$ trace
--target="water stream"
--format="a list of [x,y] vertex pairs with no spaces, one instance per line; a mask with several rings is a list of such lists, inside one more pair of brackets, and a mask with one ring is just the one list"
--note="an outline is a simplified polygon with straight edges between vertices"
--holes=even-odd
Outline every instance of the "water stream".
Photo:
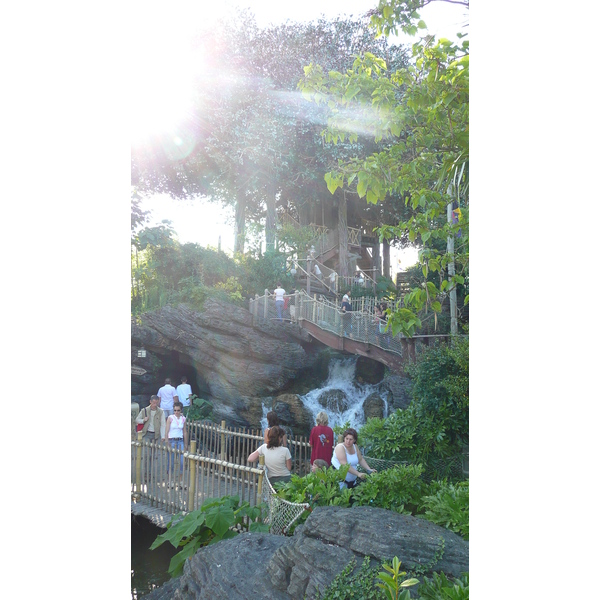
[[[328,377],[321,387],[315,389],[300,397],[304,405],[313,417],[313,423],[316,423],[316,415],[323,410],[328,414],[329,424],[332,428],[349,422],[351,427],[357,430],[365,423],[364,408],[365,401],[371,394],[376,393],[384,400],[384,417],[388,416],[388,393],[380,390],[379,384],[372,385],[356,382],[355,375],[357,356],[339,358],[331,358],[329,366]],[[267,427],[266,415],[272,404],[272,398],[265,398],[263,402],[263,417],[260,424],[263,429]]]

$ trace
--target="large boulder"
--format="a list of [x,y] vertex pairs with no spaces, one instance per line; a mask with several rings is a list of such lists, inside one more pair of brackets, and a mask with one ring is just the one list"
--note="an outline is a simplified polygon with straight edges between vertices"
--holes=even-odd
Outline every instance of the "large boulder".
[[[203,312],[199,312],[186,305],[168,306],[145,314],[131,325],[132,351],[143,344],[152,357],[171,360],[190,365],[205,384],[211,400],[215,401],[215,415],[218,420],[224,418],[229,424],[251,426],[257,424],[239,415],[247,414],[250,398],[272,395],[297,378],[300,372],[313,366],[316,356],[304,350],[303,343],[308,341],[308,335],[296,325],[255,321],[248,310],[210,298],[205,301]],[[145,390],[143,378],[132,377],[132,393],[137,396]],[[155,380],[150,393],[155,393],[164,382]],[[136,357],[135,365],[146,368]]]
[[383,418],[385,411],[385,402],[378,393],[373,393],[368,396],[364,402],[363,407],[365,420],[374,417]]
[[355,375],[356,379],[359,383],[376,384],[380,383],[384,379],[385,371],[385,366],[384,364],[369,358],[363,356],[359,356],[356,363]]
[[425,520],[381,509],[368,507],[344,508],[331,506],[315,508],[304,525],[298,528],[291,538],[262,533],[248,533],[200,549],[184,566],[183,575],[148,594],[147,600],[227,600],[231,598],[253,600],[257,598],[268,600],[314,598],[356,557],[359,568],[365,556],[369,556],[373,567],[396,556],[401,560],[403,569],[422,568],[427,576],[438,570],[455,577],[468,570],[468,543],[457,535]]
[[412,385],[410,378],[398,375],[390,375],[384,379],[380,386],[382,390],[390,393],[388,398],[390,412],[396,409],[405,409],[412,401],[412,397],[411,393]]
[[345,392],[339,389],[330,389],[322,392],[317,399],[320,405],[329,410],[339,413],[346,411],[349,407],[349,401]]
[[291,428],[295,435],[309,435],[311,430],[314,425],[312,413],[306,408],[298,395],[294,394],[283,394],[276,397],[273,401],[273,406],[272,410],[276,413],[282,425]]

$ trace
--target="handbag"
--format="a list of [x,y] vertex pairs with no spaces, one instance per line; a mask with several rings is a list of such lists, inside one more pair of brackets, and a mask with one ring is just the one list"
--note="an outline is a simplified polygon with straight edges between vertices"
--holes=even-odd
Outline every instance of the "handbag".
[[144,424],[142,423],[136,423],[136,432],[139,432],[143,430]]

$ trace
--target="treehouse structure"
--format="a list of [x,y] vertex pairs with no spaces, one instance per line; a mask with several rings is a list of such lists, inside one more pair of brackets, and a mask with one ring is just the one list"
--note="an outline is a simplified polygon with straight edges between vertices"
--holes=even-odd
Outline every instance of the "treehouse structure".
[[354,286],[358,286],[375,289],[377,280],[382,276],[391,277],[389,244],[383,241],[383,256],[381,256],[379,237],[372,231],[382,223],[372,219],[375,211],[355,195],[349,201],[350,193],[338,190],[334,196],[311,204],[305,210],[295,211],[279,211],[278,216],[278,227],[309,228],[314,234],[305,249],[295,257],[292,272],[296,278],[298,288],[306,289],[308,293],[316,293],[331,297],[342,295]]

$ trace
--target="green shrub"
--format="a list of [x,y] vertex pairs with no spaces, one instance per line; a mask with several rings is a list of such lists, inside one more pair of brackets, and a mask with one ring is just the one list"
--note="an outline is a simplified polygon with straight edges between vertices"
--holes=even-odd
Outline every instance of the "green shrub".
[[383,600],[384,596],[382,591],[375,586],[375,578],[377,574],[377,568],[370,568],[370,558],[365,556],[359,570],[355,573],[356,563],[355,558],[337,575],[330,585],[321,591],[317,591],[315,598],[317,600]]
[[178,577],[182,572],[184,563],[187,558],[192,556],[200,547],[236,536],[238,532],[235,528],[246,529],[248,521],[250,531],[268,531],[268,526],[259,522],[263,509],[259,506],[251,507],[246,500],[240,504],[238,496],[224,496],[217,499],[207,499],[202,505],[200,509],[189,513],[184,516],[182,512],[174,516],[168,524],[166,532],[159,535],[150,547],[151,551],[165,542],[169,542],[176,548],[184,548],[171,559],[168,571],[172,577]]
[[428,520],[454,532],[462,536],[465,540],[469,540],[469,487],[468,480],[457,484],[438,482],[431,486],[436,491],[432,494],[424,496],[420,499],[419,513]]
[[428,487],[421,477],[423,469],[421,465],[400,465],[391,469],[372,474],[363,480],[352,492],[353,505],[365,505],[392,510],[399,513],[408,514],[416,514],[422,495],[428,491]]
[[418,595],[417,600],[469,600],[469,577],[468,573],[463,574],[460,578],[454,579],[450,579],[443,573],[433,573],[432,578],[424,578],[418,589]]
[[187,419],[190,421],[194,421],[206,419],[212,419],[213,404],[208,400],[200,398],[194,394],[191,394],[189,398],[190,400],[190,406],[187,413]]

